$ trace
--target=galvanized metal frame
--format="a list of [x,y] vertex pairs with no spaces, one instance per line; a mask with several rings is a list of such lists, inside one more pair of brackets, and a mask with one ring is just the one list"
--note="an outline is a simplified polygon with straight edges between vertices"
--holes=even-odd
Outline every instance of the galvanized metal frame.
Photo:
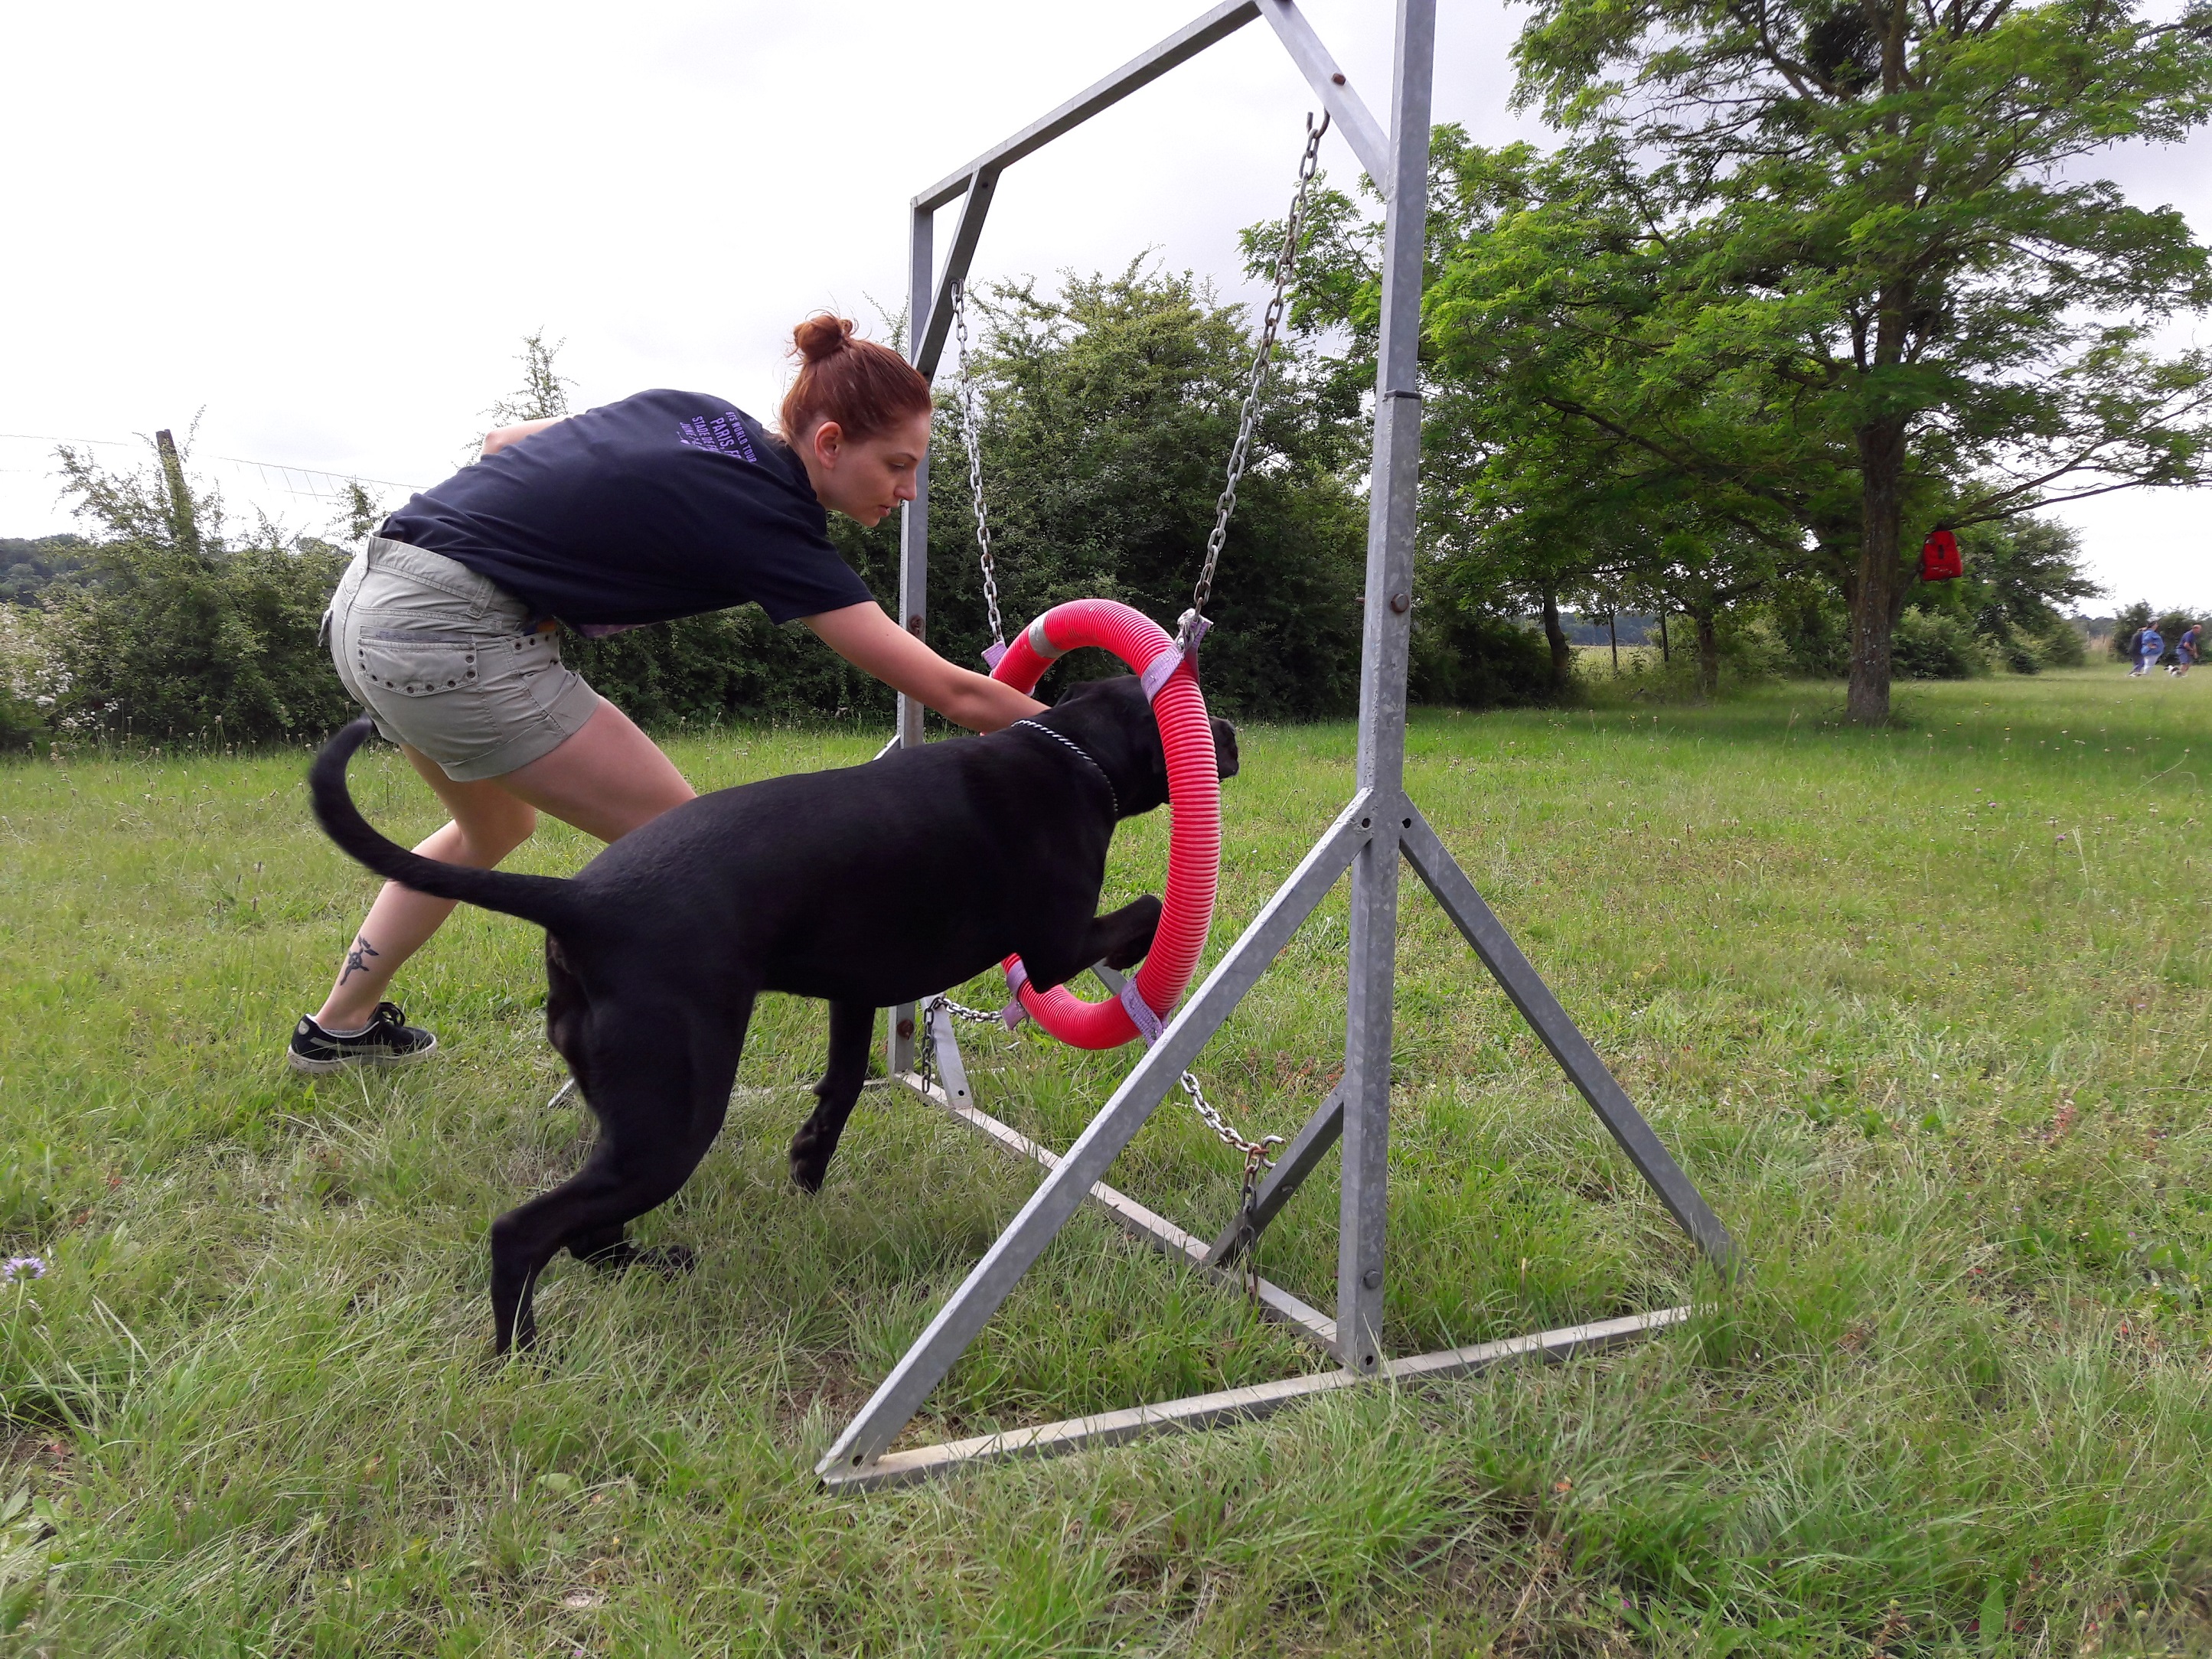
[[[1554,1358],[1650,1334],[1687,1316],[1678,1308],[1393,1362],[1382,1344],[1388,1201],[1389,1106],[1400,860],[1410,864],[1642,1175],[1704,1253],[1727,1271],[1735,1264],[1735,1243],[1406,794],[1403,763],[1421,410],[1417,376],[1436,0],[1398,0],[1389,128],[1377,123],[1291,0],[1225,0],[1130,63],[914,198],[909,246],[909,356],[933,377],[947,334],[950,286],[964,279],[1003,170],[1246,25],[1265,17],[1386,199],[1383,286],[1374,419],[1356,790],[1352,800],[1146,1051],[1065,1154],[1052,1153],[975,1107],[949,1019],[919,1034],[914,1006],[893,1009],[888,1059],[893,1077],[1048,1173],[1038,1188],[817,1466],[826,1485],[861,1488],[911,1480],[986,1457],[1047,1453],[1259,1416],[1292,1401],[1377,1377],[1405,1382],[1466,1374],[1515,1358]],[[1089,1200],[1153,1245],[1217,1275],[1233,1267],[1235,1229],[1208,1245],[1103,1183],[1108,1168],[1332,885],[1349,871],[1352,901],[1342,1081],[1280,1155],[1256,1200],[1261,1227],[1273,1219],[1333,1144],[1343,1147],[1336,1308],[1334,1320],[1272,1285],[1262,1290],[1262,1308],[1338,1358],[1337,1371],[941,1446],[894,1452],[893,1444],[952,1364],[1079,1206]],[[927,476],[902,525],[901,608],[906,627],[921,636],[927,621]],[[935,211],[964,197],[962,216],[941,270],[933,252]],[[895,744],[921,742],[921,708],[902,696]],[[942,1087],[915,1074],[916,1037],[932,1042]]]

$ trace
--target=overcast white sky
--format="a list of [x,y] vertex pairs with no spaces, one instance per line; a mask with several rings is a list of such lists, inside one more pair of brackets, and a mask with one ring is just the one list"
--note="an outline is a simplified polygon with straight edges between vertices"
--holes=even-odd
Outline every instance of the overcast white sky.
[[[715,391],[767,415],[785,383],[782,346],[798,318],[826,304],[866,320],[902,297],[907,198],[1196,14],[1202,0],[1135,0],[1084,8],[1016,0],[848,1],[835,6],[670,0],[623,6],[396,1],[373,7],[118,3],[0,6],[0,536],[62,530],[46,437],[117,440],[202,417],[198,453],[228,496],[314,529],[328,509],[215,457],[246,457],[423,485],[448,472],[485,406],[513,386],[518,337],[538,325],[562,339],[580,406],[655,385]],[[1257,23],[1006,174],[978,257],[977,276],[1117,266],[1149,246],[1170,266],[1235,278],[1237,228],[1281,211],[1310,96],[1267,28]],[[2127,597],[2212,601],[2205,569],[2212,492],[2122,495],[2071,508],[2100,577]],[[1542,133],[1506,108],[1514,15],[1494,0],[1442,0],[1437,112],[1488,142]],[[2118,155],[2106,170],[2142,203],[2175,203],[2212,234],[2212,141]],[[1372,108],[1388,102],[1389,0],[1306,0],[1310,18]],[[1358,169],[1334,137],[1323,161],[1347,183]]]

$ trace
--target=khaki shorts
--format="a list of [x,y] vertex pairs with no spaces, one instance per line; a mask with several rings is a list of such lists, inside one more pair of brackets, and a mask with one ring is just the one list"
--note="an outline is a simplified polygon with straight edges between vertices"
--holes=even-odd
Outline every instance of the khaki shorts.
[[341,580],[325,619],[333,661],[348,692],[367,707],[383,736],[427,754],[456,782],[497,778],[546,755],[581,729],[601,700],[582,678],[562,664],[555,631],[526,631],[528,607],[495,583],[446,556],[381,537],[373,538]]

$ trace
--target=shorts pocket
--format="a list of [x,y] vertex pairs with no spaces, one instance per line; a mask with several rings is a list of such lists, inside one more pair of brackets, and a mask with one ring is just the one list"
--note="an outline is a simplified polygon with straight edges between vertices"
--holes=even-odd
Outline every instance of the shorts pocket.
[[482,647],[476,640],[362,636],[356,640],[353,669],[365,690],[415,697],[435,696],[479,686],[484,669],[478,660]]

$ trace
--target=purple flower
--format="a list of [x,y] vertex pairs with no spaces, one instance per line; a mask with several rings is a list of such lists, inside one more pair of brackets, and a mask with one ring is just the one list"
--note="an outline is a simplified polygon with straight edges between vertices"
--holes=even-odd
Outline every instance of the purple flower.
[[33,1279],[43,1278],[48,1273],[48,1264],[41,1258],[35,1255],[25,1255],[10,1258],[0,1265],[0,1282],[12,1282],[23,1278]]

